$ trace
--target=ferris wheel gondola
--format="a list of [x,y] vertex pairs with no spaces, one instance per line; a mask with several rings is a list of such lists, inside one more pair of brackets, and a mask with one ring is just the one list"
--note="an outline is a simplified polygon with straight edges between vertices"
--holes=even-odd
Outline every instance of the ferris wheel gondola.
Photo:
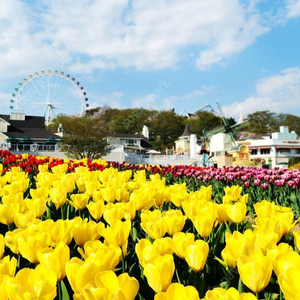
[[40,116],[45,116],[45,124],[49,125],[54,117],[55,118],[58,114],[67,115],[82,116],[85,110],[89,107],[87,94],[80,82],[76,81],[75,77],[71,77],[70,74],[66,74],[62,72],[48,70],[46,71],[36,72],[23,79],[23,82],[20,82],[12,95],[12,99],[10,101],[10,110],[13,112],[18,112],[22,111],[29,115]]

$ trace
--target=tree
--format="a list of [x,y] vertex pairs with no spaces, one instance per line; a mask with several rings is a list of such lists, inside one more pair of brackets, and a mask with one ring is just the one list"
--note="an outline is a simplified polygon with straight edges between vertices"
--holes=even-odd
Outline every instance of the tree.
[[294,115],[288,114],[279,114],[278,117],[279,126],[287,126],[289,127],[289,131],[294,131],[298,134],[296,135],[300,135],[300,117]]
[[172,111],[160,111],[157,115],[153,120],[151,127],[149,128],[150,136],[150,140],[152,144],[155,148],[163,150],[167,147],[169,148],[174,147],[174,141],[180,137],[183,132],[185,126],[184,117],[177,115]]
[[223,123],[222,119],[211,112],[203,111],[198,111],[195,116],[187,120],[188,125],[189,124],[191,131],[197,135],[198,137],[203,135],[203,130],[208,131],[218,126],[223,125]]
[[266,134],[278,131],[278,123],[276,114],[272,112],[268,111],[258,111],[256,112],[248,115],[249,126],[248,127],[248,131],[251,132],[258,134]]
[[60,117],[58,120],[62,125],[64,133],[63,138],[63,151],[67,153],[71,157],[77,159],[88,158],[92,159],[96,159],[100,158],[106,154],[107,140],[106,141],[107,133],[107,127],[105,123],[99,118],[93,119],[86,117]]

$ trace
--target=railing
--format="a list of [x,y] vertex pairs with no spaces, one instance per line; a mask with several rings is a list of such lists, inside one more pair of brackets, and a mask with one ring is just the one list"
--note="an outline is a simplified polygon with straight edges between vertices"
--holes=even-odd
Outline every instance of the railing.
[[12,144],[10,145],[2,146],[2,148],[13,152],[33,152],[42,151],[51,152],[60,151],[61,147],[57,145],[38,144]]
[[189,155],[141,155],[129,153],[125,153],[125,161],[129,163],[136,164],[159,164],[163,165],[170,164],[175,164],[181,162],[186,162],[190,164],[194,162],[198,162],[202,157],[196,154],[194,158],[189,157],[191,156]]

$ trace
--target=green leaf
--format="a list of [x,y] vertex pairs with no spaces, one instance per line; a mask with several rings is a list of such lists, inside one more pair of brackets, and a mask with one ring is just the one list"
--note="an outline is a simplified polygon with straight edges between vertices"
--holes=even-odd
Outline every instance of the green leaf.
[[61,281],[60,283],[61,293],[61,297],[63,297],[59,300],[70,300],[69,294],[67,289],[63,281]]

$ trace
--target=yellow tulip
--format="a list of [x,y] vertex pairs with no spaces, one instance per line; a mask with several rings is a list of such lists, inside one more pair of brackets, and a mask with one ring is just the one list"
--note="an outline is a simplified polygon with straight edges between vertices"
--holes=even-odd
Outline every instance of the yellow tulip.
[[124,219],[128,219],[132,221],[135,218],[136,214],[136,203],[133,201],[129,201],[125,203],[123,203]]
[[214,225],[217,219],[217,209],[215,204],[210,202],[210,204],[207,204],[205,208],[204,206],[203,212],[196,215],[191,218],[192,221],[197,231],[201,237],[206,238],[211,234]]
[[130,196],[129,201],[133,201],[135,204],[137,212],[138,211],[147,210],[151,208],[154,204],[155,202],[154,198],[150,197],[148,191],[145,189],[139,188],[141,189],[135,190],[130,194]]
[[51,238],[49,234],[48,233],[40,232],[35,232],[32,230],[26,229],[26,232],[19,237],[18,242],[17,240],[19,250],[21,255],[29,261],[33,263],[37,263],[39,262],[38,257],[38,251],[39,251],[50,246],[51,242]]
[[14,257],[10,258],[9,256],[5,256],[6,257],[2,257],[4,258],[0,260],[0,278],[2,275],[6,275],[10,277],[14,277],[15,275],[17,264],[17,259]]
[[38,167],[39,173],[41,173],[48,172],[49,168],[49,164],[39,164]]
[[92,198],[94,202],[104,202],[104,199],[103,199],[101,191],[95,190],[94,192],[93,190]]
[[246,204],[241,202],[236,202],[233,204],[226,204],[225,207],[227,214],[230,220],[238,224],[244,221],[246,216],[247,208]]
[[205,297],[204,299],[211,300],[217,300],[222,299],[227,300],[225,299],[232,300],[238,300],[240,295],[239,296],[239,292],[236,289],[232,287],[227,290],[219,287],[218,287],[216,288],[215,288],[206,292]]
[[52,188],[49,192],[50,199],[54,204],[57,210],[60,206],[61,208],[65,203],[67,199],[67,189],[63,187],[58,187],[56,188]]
[[147,210],[142,212],[141,215],[141,226],[146,233],[153,239],[156,239],[161,238],[166,234],[167,228],[165,219],[162,216],[160,210],[156,209],[157,210],[151,211]]
[[18,229],[19,228],[24,228],[24,229],[28,227],[36,218],[35,212],[28,210],[24,213],[18,213],[15,215],[14,222]]
[[179,184],[170,186],[169,189],[171,202],[177,207],[181,207],[182,203],[187,200],[188,200],[189,195],[186,188],[186,184],[184,182],[183,184]]
[[186,255],[186,250],[188,246],[194,243],[194,235],[195,234],[191,233],[178,232],[173,235],[173,245],[175,254],[182,259],[184,259]]
[[286,253],[278,257],[278,259],[275,263],[276,276],[277,275],[278,276],[281,274],[289,272],[290,269],[295,269],[293,268],[300,269],[300,256],[297,252],[293,251],[287,251]]
[[[139,287],[139,283],[134,277],[130,277],[126,272],[118,276],[112,271],[104,271],[100,272],[96,275],[95,281],[96,287],[95,289],[89,289],[87,288],[83,290],[84,299],[92,299],[88,296],[92,294],[96,299],[119,299],[134,300],[138,292]],[[99,298],[99,295],[104,296],[105,294],[105,298]],[[95,297],[97,294],[97,298]]]
[[217,219],[218,223],[222,224],[229,221],[230,220],[227,214],[226,208],[226,204],[217,204]]
[[32,198],[48,198],[49,191],[48,189],[44,187],[39,187],[41,188],[34,189],[30,189],[30,192],[29,190],[31,197]]
[[28,208],[28,210],[33,211],[37,218],[40,218],[45,212],[47,208],[46,204],[47,202],[47,198],[43,197],[42,198],[38,198],[28,199],[24,200]]
[[270,259],[266,256],[259,252],[253,252],[248,256],[241,256],[238,260],[237,265],[240,276],[243,283],[251,290],[255,293],[258,293],[264,289],[268,284],[270,280],[272,273],[272,263]]
[[230,204],[231,202],[235,202],[239,200],[241,197],[242,187],[241,187],[237,185],[234,185],[230,187],[228,186],[224,187],[225,194],[223,197],[223,203],[226,204]]
[[74,173],[69,173],[65,175],[57,181],[53,181],[52,186],[54,188],[62,188],[66,190],[68,194],[69,193],[73,193],[74,190],[76,185],[75,183],[76,179],[74,177]]
[[87,207],[89,211],[89,212],[94,219],[98,221],[99,220],[101,219],[103,212],[105,207],[104,202],[100,201],[96,202],[89,202],[91,203],[87,204]]
[[58,165],[52,167],[51,169],[54,174],[65,174],[68,170],[68,164],[66,163]]
[[289,244],[285,243],[281,243],[278,245],[273,246],[271,249],[268,249],[267,254],[267,256],[271,259],[273,267],[273,269],[276,275],[278,276],[280,272],[277,266],[280,259],[282,257],[289,252],[293,251],[293,249]]
[[135,251],[137,255],[140,265],[144,268],[146,264],[151,262],[156,259],[159,255],[159,251],[158,247],[154,246],[148,239],[142,239],[136,244],[135,248]]
[[20,207],[18,203],[12,203],[10,204],[0,204],[0,223],[7,225],[11,225],[14,221],[14,218],[17,213],[19,213]]
[[39,265],[34,269],[24,268],[19,271],[13,279],[9,281],[6,288],[9,299],[19,300],[28,299],[38,299],[51,300],[56,297],[56,274],[52,271],[48,271],[43,265]]
[[123,222],[120,220],[116,220],[109,226],[105,228],[101,227],[98,232],[105,238],[105,242],[109,244],[121,247],[124,255],[125,256],[127,252],[128,239],[130,231],[131,231],[131,221],[127,220]]
[[5,300],[9,300],[8,295],[8,293],[9,285],[11,281],[11,277],[10,277],[6,275],[2,276],[0,276],[0,294],[2,299]]
[[168,210],[163,213],[163,216],[165,220],[166,227],[167,233],[171,236],[175,235],[174,234],[174,233],[179,232],[183,229],[187,217],[185,216],[183,216],[182,212],[179,210]]
[[159,219],[141,223],[141,226],[143,229],[153,240],[161,238],[165,235],[167,230],[166,226],[166,222],[164,218],[162,217]]
[[0,258],[1,260],[4,254],[5,248],[5,244],[4,237],[1,233],[0,236]]
[[87,263],[83,261],[76,257],[73,257],[67,262],[65,267],[66,275],[73,291],[75,292],[74,297],[78,294],[82,293],[84,287],[90,283],[94,283],[95,279],[97,273],[99,273],[99,268],[93,263]]
[[179,283],[172,283],[168,288],[166,292],[161,292],[155,295],[154,300],[180,300],[184,299],[195,300],[200,300],[199,294],[198,292],[194,286],[185,286]]
[[124,214],[124,208],[122,203],[118,203],[114,204],[112,203],[108,203],[108,204],[104,206],[104,210],[103,217],[105,221],[109,224],[113,223],[116,220],[120,220],[123,218]]
[[70,251],[69,247],[62,242],[61,242],[57,244],[57,245],[54,249],[49,247],[43,249],[38,252],[38,258],[41,264],[45,265],[45,267],[49,270],[50,270],[54,271],[57,276],[57,281],[60,281],[64,279],[65,275],[65,268],[66,262],[70,260]]
[[226,264],[227,265],[231,268],[235,268],[236,267],[238,258],[239,258],[244,255],[248,255],[253,251],[255,244],[256,237],[251,230],[247,229],[243,234],[237,231],[234,231],[232,235],[228,232],[225,233],[225,239],[226,245],[222,252],[221,253],[222,258]]
[[100,222],[101,223],[97,223],[93,221],[88,221],[88,219],[87,218],[83,220],[80,217],[74,226],[73,226],[72,230],[72,234],[77,245],[82,246],[88,241],[92,241],[100,238],[100,235],[99,230],[101,230],[101,228],[104,228],[104,224]]
[[203,185],[202,185],[200,189],[200,190],[195,192],[197,196],[200,201],[209,202],[211,200],[212,196],[212,185],[207,186],[207,187]]
[[173,256],[169,254],[167,254],[163,256],[158,256],[155,260],[150,263],[146,264],[144,270],[144,274],[147,279],[149,286],[157,293],[161,292],[165,292],[171,283],[175,269],[175,265],[174,263]]
[[84,244],[84,251],[80,248],[78,248],[78,252],[80,253],[87,263],[93,263],[98,267],[99,271],[112,270],[114,271],[117,265],[122,259],[122,255],[121,250],[119,247],[112,245],[106,245],[98,240],[94,241],[89,241]]
[[209,251],[209,247],[207,243],[205,241],[201,240],[196,240],[194,243],[189,245],[186,249],[185,255],[185,259],[188,264],[194,272],[199,272],[204,268],[208,255]]
[[71,200],[68,202],[78,210],[82,210],[87,206],[89,199],[89,195],[85,193],[83,194],[72,194],[71,196]]
[[258,218],[259,217],[267,217],[273,214],[275,210],[275,206],[274,202],[266,201],[268,200],[263,200],[263,201],[255,203],[253,206],[254,206],[255,212]]
[[164,237],[166,238],[162,238],[154,240],[153,245],[153,246],[157,248],[158,250],[159,255],[172,254],[174,253],[174,242],[172,238],[170,237]]
[[20,228],[18,228],[12,231],[9,231],[6,233],[4,238],[5,244],[12,252],[18,255],[20,254],[18,243],[19,238],[24,234],[24,230]]
[[124,187],[126,186],[122,186],[118,188],[115,191],[115,196],[117,201],[122,202],[128,202],[129,200],[129,195],[130,197],[129,191]]
[[84,178],[78,178],[75,182],[77,189],[78,187],[79,193],[85,193],[86,191],[86,179]]
[[279,274],[278,279],[280,288],[282,291],[284,295],[286,300],[296,300],[299,298],[300,288],[299,282],[300,280],[300,268],[293,268],[288,271],[289,272]]
[[111,202],[111,203],[115,201],[116,199],[116,195],[115,188],[110,186],[106,187],[101,189],[101,193],[103,198],[107,203]]
[[90,196],[88,197],[92,197],[92,196],[94,192],[94,191],[98,191],[101,187],[101,183],[98,181],[89,181],[91,182],[86,182],[85,187],[86,185],[86,190],[85,192]]
[[242,293],[238,299],[239,300],[256,300],[257,298],[254,294],[250,293]]
[[51,235],[52,241],[53,246],[57,245],[59,242],[63,242],[64,244],[69,245],[73,238],[72,231],[73,226],[71,221],[69,220],[64,220],[60,219],[55,222],[52,223],[49,229],[49,234]]
[[265,254],[266,254],[268,250],[273,248],[277,243],[280,239],[278,233],[277,233],[274,231],[269,230],[265,229],[255,229],[253,232],[253,233],[256,237],[255,245],[255,249],[264,253]]
[[138,170],[134,175],[134,181],[141,185],[146,182],[146,171],[144,170]]

